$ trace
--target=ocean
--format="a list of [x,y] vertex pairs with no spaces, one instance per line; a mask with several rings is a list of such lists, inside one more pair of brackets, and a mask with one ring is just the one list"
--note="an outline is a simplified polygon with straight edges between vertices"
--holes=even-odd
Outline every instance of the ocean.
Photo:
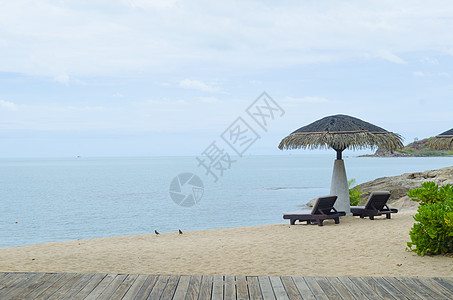
[[[290,155],[231,157],[229,162],[224,160],[223,168],[206,168],[194,157],[85,158],[0,159],[0,248],[16,247],[39,243],[101,237],[159,232],[187,231],[282,223],[287,222],[282,219],[282,212],[297,210],[310,199],[328,194],[335,155],[333,150],[323,153],[307,153]],[[403,173],[421,171],[451,166],[453,162],[453,157],[397,158],[355,157],[344,157],[348,179],[354,178],[357,184],[381,177],[399,175]],[[170,189],[175,192],[174,180],[176,176],[183,173],[196,174],[204,186],[198,190],[197,204],[187,207],[179,205],[173,200]]]

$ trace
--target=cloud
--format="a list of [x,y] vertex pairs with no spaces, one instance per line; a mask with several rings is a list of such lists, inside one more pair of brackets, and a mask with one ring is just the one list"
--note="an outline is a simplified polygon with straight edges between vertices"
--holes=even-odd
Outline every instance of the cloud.
[[325,98],[316,96],[307,96],[302,98],[288,97],[285,98],[285,102],[289,104],[319,104],[330,103],[334,103],[334,101],[329,100]]
[[176,5],[177,1],[173,0],[122,0],[122,2],[132,7],[132,8],[157,9],[167,9],[172,8]]
[[111,96],[117,98],[121,98],[125,96],[121,93],[117,92],[116,92]]
[[262,81],[258,80],[250,80],[249,83],[253,85],[262,85]]
[[[268,2],[264,5],[258,0],[225,2],[148,0],[92,1],[67,0],[63,1],[37,1],[15,0],[2,3],[0,19],[2,54],[0,58],[0,72],[11,72],[55,78],[67,85],[67,78],[89,77],[94,75],[123,76],[141,74],[173,72],[186,72],[190,69],[241,70],[258,66],[262,68],[282,67],[315,62],[349,61],[358,57],[376,57],[400,64],[406,62],[406,54],[429,52],[428,57],[448,51],[453,35],[453,19],[444,17],[453,14],[453,7],[440,0],[431,2],[397,1],[371,1],[361,2],[327,1],[321,4],[317,1],[286,1],[282,3]],[[376,49],[386,49],[376,54]]]
[[406,63],[403,59],[387,50],[381,50],[380,52],[379,50],[378,57],[379,57],[390,62],[396,63],[399,64],[404,64]]
[[413,71],[413,76],[418,77],[435,77],[437,76],[444,77],[448,78],[451,77],[450,73],[447,72],[431,73],[419,71],[415,71],[414,73]]
[[423,72],[419,71],[415,71],[414,73],[413,71],[413,75],[416,77],[423,77],[427,75]]
[[199,90],[199,91],[215,93],[220,91],[218,87],[210,85],[198,80],[185,79],[181,81],[180,80],[179,87],[187,89]]
[[4,110],[13,111],[17,111],[19,107],[18,105],[12,102],[7,101],[0,99],[0,109]]
[[436,58],[432,57],[425,57],[419,61],[426,64],[437,65],[439,64],[439,62]]
[[196,99],[204,103],[219,103],[221,102],[218,98],[214,97],[199,97]]
[[70,80],[69,76],[66,74],[60,74],[56,76],[55,75],[54,80],[57,82],[67,85],[69,84]]

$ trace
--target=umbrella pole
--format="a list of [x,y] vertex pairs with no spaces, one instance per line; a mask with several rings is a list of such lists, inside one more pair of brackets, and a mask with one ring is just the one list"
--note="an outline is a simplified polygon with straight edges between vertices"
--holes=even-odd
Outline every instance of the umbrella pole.
[[350,210],[349,190],[347,182],[347,177],[344,162],[342,159],[338,159],[341,155],[342,150],[337,150],[337,155],[337,159],[334,161],[334,166],[332,176],[331,187],[330,194],[338,197],[334,207],[339,211],[345,211],[347,215],[351,215]]
[[344,150],[336,150],[337,155],[336,159],[338,160],[342,160],[342,151]]

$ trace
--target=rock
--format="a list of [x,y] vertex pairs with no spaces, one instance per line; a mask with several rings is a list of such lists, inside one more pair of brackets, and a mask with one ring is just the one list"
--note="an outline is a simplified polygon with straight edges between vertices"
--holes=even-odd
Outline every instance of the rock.
[[448,150],[434,150],[430,149],[429,142],[431,138],[426,138],[426,139],[414,141],[414,142],[409,144],[403,148],[395,151],[390,151],[382,149],[378,149],[374,154],[368,155],[361,155],[364,157],[411,157],[444,156],[452,156],[452,152]]
[[406,201],[415,202],[409,199],[400,200],[407,196],[407,193],[410,189],[419,188],[423,182],[432,181],[441,186],[449,184],[453,185],[453,166],[440,169],[434,170],[429,170],[422,172],[407,173],[396,176],[379,178],[359,185],[359,189],[364,193],[363,198],[365,199],[361,202],[362,206],[371,192],[374,191],[384,190],[390,191],[391,195],[388,203],[391,204],[395,203],[396,204],[406,205],[408,208],[415,204]]

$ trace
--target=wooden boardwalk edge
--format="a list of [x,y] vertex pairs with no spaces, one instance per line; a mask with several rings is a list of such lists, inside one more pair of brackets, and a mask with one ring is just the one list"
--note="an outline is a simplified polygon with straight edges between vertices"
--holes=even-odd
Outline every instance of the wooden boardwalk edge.
[[2,272],[0,276],[0,299],[170,299],[180,300],[189,299],[260,299],[264,300],[289,299],[453,299],[453,277],[446,277],[427,278],[421,277],[310,277],[288,276],[245,276],[201,275],[159,275],[137,274],[102,274]]

